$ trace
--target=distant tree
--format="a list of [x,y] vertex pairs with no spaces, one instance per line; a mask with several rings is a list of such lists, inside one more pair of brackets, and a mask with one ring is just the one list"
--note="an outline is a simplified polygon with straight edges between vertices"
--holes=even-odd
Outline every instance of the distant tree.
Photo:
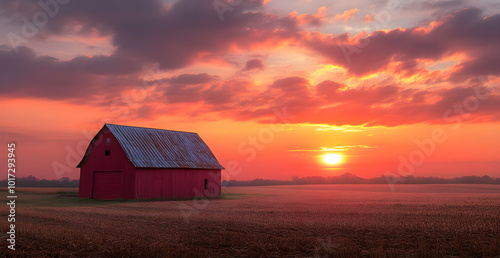
[[[16,187],[78,187],[79,185],[79,180],[71,180],[70,178],[66,177],[56,180],[39,179],[32,175],[28,175],[27,177],[22,177],[16,178]],[[8,180],[6,179],[1,181],[0,182],[0,186],[6,187],[8,184]]]
[[[221,186],[254,186],[277,185],[294,185],[317,184],[387,184],[388,182],[386,177],[384,176],[367,179],[359,177],[350,173],[345,173],[345,174],[325,178],[321,176],[311,176],[303,177],[293,176],[291,181],[273,180],[260,178],[248,181],[236,181],[238,180],[223,181]],[[481,177],[475,176],[465,176],[448,179],[435,177],[416,177],[410,174],[409,176],[397,178],[392,177],[390,182],[395,182],[399,184],[500,184],[500,178],[492,178],[487,175]]]

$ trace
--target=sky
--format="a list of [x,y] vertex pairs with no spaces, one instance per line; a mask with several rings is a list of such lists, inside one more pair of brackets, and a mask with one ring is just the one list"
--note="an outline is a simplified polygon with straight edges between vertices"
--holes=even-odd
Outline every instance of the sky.
[[[80,178],[76,167],[94,134],[106,123],[195,132],[199,134],[225,168],[222,180],[248,180],[259,178],[290,180],[294,176],[335,176],[348,173],[367,178],[383,176],[431,176],[447,178],[468,175],[500,177],[500,2],[492,0],[479,1],[457,0],[361,0],[339,1],[313,0],[122,0],[118,1],[80,0],[9,0],[0,2],[0,140],[3,144],[0,154],[7,157],[7,143],[16,142],[17,177],[33,175],[39,178],[55,179],[63,177]],[[2,168],[8,166],[5,158],[0,160]]]

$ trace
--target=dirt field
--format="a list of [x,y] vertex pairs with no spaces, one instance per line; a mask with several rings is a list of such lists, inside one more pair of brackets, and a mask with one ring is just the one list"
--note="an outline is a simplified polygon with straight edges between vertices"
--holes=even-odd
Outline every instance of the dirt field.
[[[20,193],[17,200],[16,215],[17,242],[15,251],[7,250],[6,240],[0,247],[1,254],[16,254],[22,256],[142,256],[147,257],[168,256],[178,257],[207,256],[317,256],[350,257],[354,256],[377,257],[446,257],[450,256],[487,257],[500,256],[500,185],[398,185],[394,193],[385,185],[309,185],[303,186],[235,187],[223,188],[223,196],[219,199],[171,201],[101,201],[59,196],[56,191],[41,194],[31,191]],[[5,218],[0,220],[2,232],[7,232],[8,205],[2,205],[0,209]],[[0,197],[5,201],[6,192],[0,192]]]

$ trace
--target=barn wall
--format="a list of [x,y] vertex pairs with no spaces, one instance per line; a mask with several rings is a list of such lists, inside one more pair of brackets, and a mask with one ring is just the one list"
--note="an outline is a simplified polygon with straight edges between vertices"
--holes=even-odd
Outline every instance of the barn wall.
[[[135,195],[134,190],[134,183],[135,169],[133,165],[129,160],[116,139],[107,128],[103,128],[96,139],[92,144],[92,150],[81,167],[80,174],[80,180],[79,197],[92,198],[92,193],[93,177],[94,171],[122,171],[123,179],[123,198],[128,199],[133,199]],[[110,156],[105,156],[105,150],[110,150]],[[106,144],[106,138],[110,138],[109,148]]]
[[[187,169],[136,169],[136,198],[188,198],[205,196],[212,197],[220,196],[221,190],[221,170]],[[207,179],[207,190],[204,189],[204,180]]]

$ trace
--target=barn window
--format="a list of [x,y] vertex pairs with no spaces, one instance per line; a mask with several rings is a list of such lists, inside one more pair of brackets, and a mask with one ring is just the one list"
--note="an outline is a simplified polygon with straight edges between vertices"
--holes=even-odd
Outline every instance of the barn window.
[[205,191],[207,188],[208,180],[206,179],[204,179],[204,187]]
[[105,150],[105,156],[110,156],[110,150]]
[[106,138],[106,146],[110,146],[110,138]]

